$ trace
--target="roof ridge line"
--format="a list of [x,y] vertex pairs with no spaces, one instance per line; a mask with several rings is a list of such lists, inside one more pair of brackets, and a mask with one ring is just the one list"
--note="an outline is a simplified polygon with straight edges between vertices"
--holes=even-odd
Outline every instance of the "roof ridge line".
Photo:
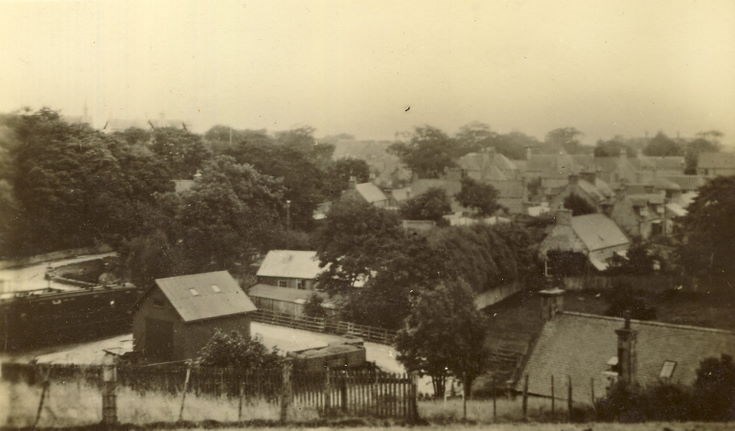
[[[647,321],[635,319],[631,319],[631,323],[635,323],[645,325],[665,327],[699,331],[706,332],[722,333],[725,334],[735,335],[735,331],[732,331],[723,329],[706,327],[689,325],[683,325],[657,321]],[[617,317],[570,311],[562,311],[559,313],[563,314],[575,316],[595,318],[602,320],[607,320],[624,322],[625,319]]]

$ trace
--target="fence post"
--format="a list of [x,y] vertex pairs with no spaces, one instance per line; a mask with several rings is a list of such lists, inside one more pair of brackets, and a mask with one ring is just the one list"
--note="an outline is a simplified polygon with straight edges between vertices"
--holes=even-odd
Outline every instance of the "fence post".
[[331,393],[332,391],[330,377],[331,372],[329,368],[326,368],[325,378],[324,393],[324,406],[325,414],[328,415],[331,408]]
[[497,420],[497,407],[496,400],[497,396],[496,391],[497,380],[495,375],[493,375],[492,380],[492,394],[493,416],[493,421],[496,422]]
[[568,395],[567,399],[568,405],[568,419],[571,423],[572,420],[573,400],[573,398],[572,381],[571,376],[568,376]]
[[110,426],[117,423],[116,398],[117,373],[116,358],[114,354],[105,351],[105,355],[103,359],[103,366],[102,370],[103,374],[102,413],[102,420],[104,425]]
[[182,396],[178,418],[178,421],[182,421],[183,414],[186,396],[188,389],[190,379],[191,371],[191,363],[189,362],[187,366],[184,384]]
[[51,370],[49,367],[44,373],[44,379],[42,385],[42,391],[39,403],[35,420],[32,429],[35,429],[39,423],[44,403],[50,384],[50,374]]
[[528,386],[529,378],[528,374],[525,374],[524,378],[523,395],[522,401],[523,419],[525,421],[527,421],[528,395]]
[[280,416],[280,420],[283,424],[287,421],[288,417],[288,412],[289,406],[291,402],[292,390],[292,378],[291,380],[292,363],[289,361],[284,363],[282,370],[282,380],[283,378],[281,397]]
[[595,394],[594,381],[594,377],[590,378],[590,384],[591,396],[591,400],[593,408],[594,408],[595,404]]
[[238,375],[239,385],[239,389],[238,410],[238,421],[242,421],[242,410],[243,404],[244,388],[244,384],[241,378]]
[[551,378],[551,408],[552,420],[555,414],[555,392],[554,377],[552,373]]
[[419,418],[417,401],[418,387],[419,374],[415,371],[410,373],[409,407],[409,417],[408,419],[409,423],[413,424],[417,423]]
[[348,403],[347,380],[347,373],[343,370],[341,373],[340,387],[341,403],[341,409],[343,413],[347,413],[348,409]]

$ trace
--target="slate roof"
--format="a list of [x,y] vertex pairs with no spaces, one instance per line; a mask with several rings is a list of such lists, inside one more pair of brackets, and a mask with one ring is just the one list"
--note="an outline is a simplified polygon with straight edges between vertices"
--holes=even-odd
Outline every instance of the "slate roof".
[[698,169],[719,169],[723,168],[730,169],[735,169],[735,153],[706,152],[698,155]]
[[189,322],[246,313],[256,311],[256,307],[238,284],[227,271],[214,272],[195,274],[156,279],[155,283],[185,322]]
[[313,280],[324,270],[319,265],[319,261],[316,251],[286,250],[270,250],[265,257],[256,275],[264,277],[277,277]]
[[576,234],[590,252],[605,248],[628,244],[629,240],[615,222],[603,214],[590,214],[586,215],[572,217],[572,228]]
[[355,186],[357,192],[369,203],[373,203],[387,200],[388,199],[384,193],[373,183],[368,182],[366,183],[360,183]]
[[[557,383],[555,394],[558,398],[566,399],[566,376],[571,377],[575,402],[591,402],[590,383],[594,378],[596,398],[604,396],[605,380],[603,374],[608,368],[607,362],[617,355],[617,337],[614,331],[624,326],[623,319],[605,316],[568,312],[561,312],[545,324],[530,354],[523,373],[529,375],[529,394],[550,396],[550,379],[553,374]],[[638,331],[637,350],[638,382],[644,385],[655,384],[658,380],[664,361],[674,361],[676,364],[670,382],[691,385],[695,380],[700,361],[708,357],[719,357],[723,354],[735,355],[735,332],[707,328],[631,320],[632,329]],[[517,384],[516,390],[521,390],[522,381]]]

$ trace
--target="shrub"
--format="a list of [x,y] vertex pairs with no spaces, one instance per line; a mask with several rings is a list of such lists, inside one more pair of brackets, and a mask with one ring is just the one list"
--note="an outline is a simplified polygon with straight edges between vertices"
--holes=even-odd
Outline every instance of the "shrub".
[[607,297],[608,303],[608,308],[605,313],[610,316],[624,317],[628,310],[631,318],[642,320],[651,320],[656,318],[656,309],[648,305],[639,292],[632,288],[628,283],[620,282],[615,285],[610,293]]
[[205,346],[200,350],[198,358],[200,364],[205,366],[220,367],[234,367],[243,372],[255,371],[279,366],[282,360],[276,347],[270,353],[259,338],[244,337],[241,333],[234,331],[228,334],[217,329]]
[[735,365],[731,356],[723,355],[720,359],[714,358],[708,358],[702,361],[697,372],[697,378],[694,385],[694,393],[698,402],[697,409],[700,419],[707,420],[735,420]]
[[607,421],[636,422],[653,420],[664,421],[691,419],[694,414],[695,399],[687,387],[666,383],[662,383],[645,388],[617,383],[611,390],[606,397],[596,402],[597,419]]
[[316,294],[311,294],[307,300],[304,304],[304,314],[310,317],[315,317],[320,318],[325,317],[326,313],[322,306],[324,299],[320,296]]

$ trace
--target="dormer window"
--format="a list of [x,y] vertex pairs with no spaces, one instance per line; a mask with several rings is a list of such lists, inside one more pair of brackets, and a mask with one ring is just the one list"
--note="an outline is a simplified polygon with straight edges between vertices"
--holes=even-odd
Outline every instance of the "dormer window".
[[664,379],[670,379],[672,376],[676,366],[676,362],[667,360],[663,363],[659,376],[659,378]]
[[190,288],[189,290],[192,296],[198,296],[201,294],[194,288]]
[[214,293],[221,293],[221,289],[216,285],[212,285],[211,288]]

